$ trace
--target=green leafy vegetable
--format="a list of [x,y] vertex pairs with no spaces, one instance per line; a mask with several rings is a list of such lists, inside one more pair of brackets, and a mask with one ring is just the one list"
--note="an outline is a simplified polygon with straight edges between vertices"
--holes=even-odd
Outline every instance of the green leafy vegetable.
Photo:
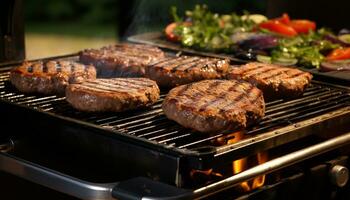
[[[185,46],[211,51],[220,51],[229,49],[233,43],[230,37],[233,33],[240,32],[246,32],[251,31],[255,24],[253,21],[248,18],[244,20],[240,16],[235,13],[228,14],[224,15],[220,15],[209,11],[207,5],[196,5],[193,11],[186,11],[187,21],[191,22],[191,26],[180,25],[175,29],[176,34],[180,35],[182,44]],[[176,9],[172,9],[172,14],[176,22],[178,22],[179,18],[176,13]]]
[[179,17],[177,13],[177,7],[173,6],[170,8],[171,17],[172,16],[175,22],[182,22],[183,21],[182,18]]
[[271,52],[272,62],[273,62],[282,58],[294,58],[298,60],[298,64],[307,67],[319,67],[321,63],[324,59],[323,53],[339,47],[339,45],[331,43],[330,41],[323,39],[323,36],[328,33],[328,32],[323,29],[318,30],[320,31],[315,32],[311,32],[308,34],[303,34],[293,37],[287,38],[283,38],[279,40],[279,45]]
[[[238,15],[234,13],[220,15],[216,13],[211,12],[206,5],[196,5],[194,9],[186,12],[184,20],[178,16],[176,7],[171,7],[171,13],[174,19],[178,24],[174,31],[180,38],[182,45],[188,47],[207,51],[233,53],[241,47],[237,47],[237,40],[233,39],[236,33],[249,32],[260,32],[269,35],[274,35],[278,41],[278,45],[264,52],[264,56],[258,56],[257,58],[265,62],[277,63],[279,64],[292,65],[296,64],[307,67],[319,67],[326,54],[332,50],[339,47],[339,44],[332,43],[332,41],[325,39],[325,35],[332,35],[331,31],[323,28],[314,32],[312,31],[307,34],[302,34],[292,37],[283,37],[265,29],[256,29],[257,23],[250,19],[249,13],[245,12],[243,16]],[[265,16],[259,16],[260,18]]]

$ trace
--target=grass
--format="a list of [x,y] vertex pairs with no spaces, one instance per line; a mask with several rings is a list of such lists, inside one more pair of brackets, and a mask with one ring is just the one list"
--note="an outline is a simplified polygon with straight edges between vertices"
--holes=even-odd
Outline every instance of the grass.
[[62,23],[27,23],[25,29],[26,33],[36,34],[55,35],[79,37],[88,37],[111,38],[115,38],[117,37],[116,30],[117,32],[116,26],[112,25],[113,24],[107,25],[97,25],[99,24],[92,25],[77,23],[67,22],[69,23],[64,23],[60,22]]
[[111,25],[89,25],[70,23],[57,23],[53,24],[43,23],[27,24],[25,31],[26,53],[26,59],[34,59],[53,56],[75,53],[83,49],[90,48],[99,48],[103,46],[113,44],[118,41],[115,27]]
[[[27,23],[25,28],[26,56],[27,59],[36,59],[46,57],[75,53],[83,49],[90,48],[100,48],[100,47],[116,43],[118,41],[116,25],[90,25],[79,23],[45,23]],[[136,32],[145,32],[162,30],[162,26],[158,24],[139,24],[136,29],[133,30]]]

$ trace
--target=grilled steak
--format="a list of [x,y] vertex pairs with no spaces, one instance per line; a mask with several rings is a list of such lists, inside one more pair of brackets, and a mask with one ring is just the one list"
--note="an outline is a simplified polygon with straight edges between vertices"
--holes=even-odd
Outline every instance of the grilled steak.
[[179,57],[171,58],[166,58],[147,67],[146,68],[146,76],[153,80],[155,80],[159,86],[164,87],[172,87],[202,80],[207,79],[212,79],[221,78],[223,73],[225,73],[228,69],[229,63],[227,60],[223,60],[212,58],[204,58],[192,56],[183,56]]
[[312,78],[311,74],[294,68],[284,67],[276,65],[260,63],[256,62],[252,62],[239,67],[232,67],[227,75],[228,79],[233,79],[244,80],[256,85],[260,89],[264,92],[264,97],[268,99],[285,98],[292,98],[301,95],[309,84]]
[[23,65],[16,68],[11,71],[10,80],[13,85],[19,90],[23,92],[30,93],[55,94],[64,94],[66,86],[70,83],[78,83],[83,81],[87,79],[96,79],[96,69],[92,66],[88,66],[74,62],[68,61],[49,61],[47,62],[25,62]]
[[118,112],[141,107],[148,106],[156,102],[159,97],[159,89],[157,85],[154,81],[144,78],[114,78],[112,79],[97,79],[84,82],[80,84],[72,84],[67,87],[66,92],[66,100],[75,108],[79,110],[93,112],[113,111]]
[[249,83],[235,80],[215,80],[206,80],[176,87],[171,90],[165,99],[162,106],[164,112],[167,117],[177,122],[183,126],[189,128],[202,132],[217,132],[227,130],[231,130],[239,128],[243,128],[259,120],[264,116],[265,106],[263,96],[261,91]]
[[158,48],[146,45],[132,44],[118,44],[110,46],[104,47],[98,49],[88,49],[81,52],[79,56],[80,62],[87,64],[91,64],[97,67],[99,76],[106,77],[115,77],[119,76],[123,77],[138,76],[144,76],[145,70],[145,66],[152,62],[154,62],[165,57],[164,52]]

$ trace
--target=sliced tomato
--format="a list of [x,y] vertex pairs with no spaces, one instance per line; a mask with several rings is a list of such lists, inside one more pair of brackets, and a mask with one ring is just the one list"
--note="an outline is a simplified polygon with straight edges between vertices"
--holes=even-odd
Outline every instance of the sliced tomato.
[[287,13],[283,13],[283,15],[281,17],[273,19],[276,21],[278,21],[284,24],[289,24],[290,22],[290,18],[288,14]]
[[327,55],[326,60],[332,61],[335,60],[341,60],[350,59],[350,47],[348,48],[341,48],[333,50],[330,54]]
[[258,26],[261,28],[266,29],[273,32],[283,35],[288,36],[293,36],[297,35],[297,32],[291,27],[285,24],[275,20],[268,20],[270,21],[263,22]]
[[174,33],[175,28],[177,27],[177,23],[175,22],[173,22],[166,26],[165,31],[166,36],[168,40],[176,42],[181,40],[180,39],[179,36]]
[[292,27],[296,32],[301,33],[307,33],[311,30],[315,30],[316,28],[316,23],[312,21],[308,20],[291,20],[289,24],[288,25]]
[[[174,31],[175,29],[179,24],[180,23],[172,22],[174,23],[170,23],[165,29],[165,33],[168,40],[176,42],[180,41],[181,39],[179,35],[176,35]],[[190,22],[183,22],[181,23],[180,24],[180,25],[185,26],[190,26],[193,24]]]
[[225,26],[225,21],[222,19],[220,19],[219,22],[219,26],[220,28],[224,28]]

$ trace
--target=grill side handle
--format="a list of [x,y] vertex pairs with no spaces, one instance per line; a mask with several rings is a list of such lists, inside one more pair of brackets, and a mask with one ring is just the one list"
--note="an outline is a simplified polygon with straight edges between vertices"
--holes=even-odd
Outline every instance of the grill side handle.
[[64,174],[27,161],[21,159],[17,157],[11,155],[7,153],[2,152],[0,155],[0,170],[25,179],[32,182],[42,185],[57,191],[77,197],[83,199],[88,199],[109,200],[113,199],[111,195],[112,190],[116,183],[100,184],[87,182]]
[[6,152],[13,148],[14,143],[12,141],[7,144],[0,145],[0,170],[25,179],[63,193],[83,199],[90,200],[102,200],[123,199],[136,200],[147,199],[158,200],[162,199],[166,200],[191,199],[192,191],[179,188],[159,182],[143,177],[137,177],[125,181],[112,183],[104,183],[104,184],[88,182],[44,167],[9,154]]

